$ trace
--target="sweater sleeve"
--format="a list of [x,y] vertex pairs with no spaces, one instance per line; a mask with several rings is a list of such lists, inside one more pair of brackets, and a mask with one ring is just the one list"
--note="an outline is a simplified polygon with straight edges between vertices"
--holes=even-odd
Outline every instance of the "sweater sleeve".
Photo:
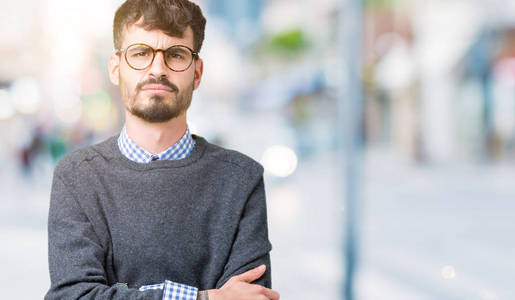
[[243,212],[241,216],[237,233],[233,243],[230,256],[224,270],[223,274],[216,284],[216,288],[220,288],[228,280],[232,277],[245,272],[262,264],[267,266],[265,274],[253,283],[271,288],[271,269],[270,258],[271,244],[268,238],[267,216],[265,194],[263,177],[262,174],[247,200]]
[[51,196],[48,222],[49,262],[51,285],[44,300],[59,299],[151,299],[161,300],[163,296],[163,290],[153,290],[139,291],[122,284],[108,285],[105,267],[105,250],[90,222],[73,195],[58,175],[54,174]]

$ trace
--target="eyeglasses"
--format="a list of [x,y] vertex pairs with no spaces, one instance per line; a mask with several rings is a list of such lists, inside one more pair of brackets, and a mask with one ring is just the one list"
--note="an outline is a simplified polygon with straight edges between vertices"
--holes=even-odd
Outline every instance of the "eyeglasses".
[[144,70],[152,64],[157,52],[162,52],[165,64],[168,68],[176,72],[180,72],[184,71],[190,67],[194,58],[198,58],[198,53],[193,51],[191,48],[181,45],[175,45],[163,50],[164,49],[155,49],[145,44],[140,43],[136,44],[133,44],[124,49],[123,48],[116,51],[117,55],[124,53],[125,60],[130,67],[136,70]]

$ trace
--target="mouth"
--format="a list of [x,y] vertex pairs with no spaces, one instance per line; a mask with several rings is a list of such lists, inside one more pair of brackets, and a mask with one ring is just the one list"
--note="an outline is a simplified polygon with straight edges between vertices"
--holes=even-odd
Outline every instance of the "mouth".
[[141,90],[141,91],[155,93],[170,93],[174,92],[174,90],[166,86],[157,84],[148,84],[150,85],[145,85]]

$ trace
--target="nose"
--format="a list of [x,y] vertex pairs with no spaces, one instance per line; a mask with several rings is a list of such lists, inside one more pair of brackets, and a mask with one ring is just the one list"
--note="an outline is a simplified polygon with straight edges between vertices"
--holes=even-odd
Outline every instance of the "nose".
[[169,70],[165,63],[164,58],[162,51],[158,51],[155,55],[154,59],[150,67],[149,73],[154,76],[157,77],[166,77],[167,71]]

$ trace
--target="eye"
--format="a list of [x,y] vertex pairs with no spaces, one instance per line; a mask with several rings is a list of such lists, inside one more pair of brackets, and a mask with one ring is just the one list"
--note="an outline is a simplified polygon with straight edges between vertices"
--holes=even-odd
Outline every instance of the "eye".
[[146,49],[141,49],[143,50],[136,50],[132,55],[132,56],[137,57],[145,57],[149,56],[150,52],[150,51]]
[[151,50],[146,48],[147,47],[134,47],[129,50],[129,56],[133,58],[139,58],[148,57],[152,52]]
[[170,59],[184,59],[185,57],[184,55],[176,51],[172,51],[174,52],[169,52],[167,53],[167,57]]

